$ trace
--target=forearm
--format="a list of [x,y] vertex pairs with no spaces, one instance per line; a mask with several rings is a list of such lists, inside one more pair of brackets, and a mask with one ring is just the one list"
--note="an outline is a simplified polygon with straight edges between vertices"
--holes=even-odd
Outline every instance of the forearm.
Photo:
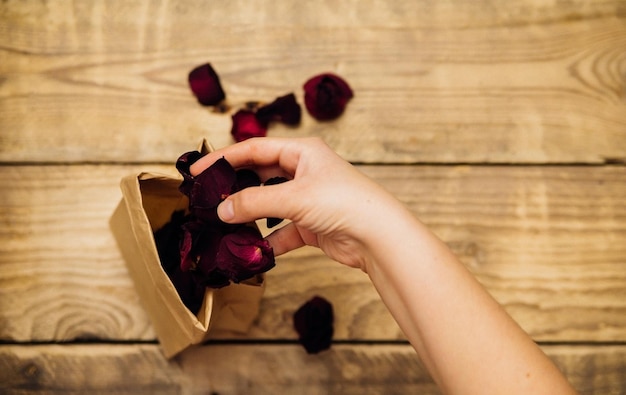
[[512,394],[573,393],[570,386],[551,362],[535,344],[484,289],[442,242],[407,212],[395,206],[387,215],[391,216],[368,242],[370,259],[367,263],[366,270],[381,296],[438,384],[448,393]]

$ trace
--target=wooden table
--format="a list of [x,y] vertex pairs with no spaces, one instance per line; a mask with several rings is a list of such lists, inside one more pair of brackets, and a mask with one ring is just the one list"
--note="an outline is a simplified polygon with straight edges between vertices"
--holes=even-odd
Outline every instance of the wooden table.
[[[220,338],[168,361],[163,357],[107,223],[120,198],[119,179],[140,170],[174,173],[174,159],[206,138],[217,147],[231,144],[230,117],[199,106],[188,89],[186,75],[196,65],[210,61],[219,72],[230,103],[235,107],[251,100],[268,100],[293,91],[302,103],[302,83],[309,77],[328,70],[344,76],[356,93],[340,120],[321,124],[306,114],[299,128],[272,126],[270,136],[318,136],[401,199],[446,242],[584,394],[626,394],[626,4],[623,0],[519,1],[254,1],[3,1],[0,12],[0,393],[185,394],[394,394],[439,393],[363,273],[333,263],[314,249],[304,249],[280,258],[269,275],[259,318],[246,337]],[[310,356],[297,342],[290,318],[295,309],[315,294],[331,300],[337,313],[335,341],[330,351]]]

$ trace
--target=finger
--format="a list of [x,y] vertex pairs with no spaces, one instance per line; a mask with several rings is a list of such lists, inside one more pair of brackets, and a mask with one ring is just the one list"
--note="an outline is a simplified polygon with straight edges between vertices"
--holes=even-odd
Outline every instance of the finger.
[[297,249],[306,245],[306,243],[303,239],[301,234],[294,223],[290,223],[274,231],[266,237],[273,249],[275,257],[281,255],[293,250]]
[[298,161],[301,145],[298,139],[289,139],[264,137],[262,138],[252,138],[244,141],[215,151],[204,156],[194,163],[190,168],[191,174],[195,176],[211,165],[218,159],[224,157],[234,168],[249,167],[255,168],[262,167],[269,167],[277,165],[291,174],[295,171]]
[[293,202],[288,198],[292,181],[275,185],[255,187],[249,187],[229,196],[218,207],[218,214],[222,221],[229,223],[245,223],[262,218],[272,217],[277,218],[288,218],[292,220]]

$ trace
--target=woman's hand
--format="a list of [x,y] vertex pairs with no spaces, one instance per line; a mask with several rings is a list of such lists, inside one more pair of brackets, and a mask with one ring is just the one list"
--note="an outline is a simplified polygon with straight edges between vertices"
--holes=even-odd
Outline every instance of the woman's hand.
[[331,258],[346,265],[367,271],[367,263],[371,258],[369,251],[373,232],[395,207],[399,212],[404,209],[397,200],[332,151],[324,142],[318,139],[291,139],[255,138],[218,150],[202,158],[191,166],[191,175],[197,175],[219,158],[224,157],[236,168],[250,168],[257,172],[263,180],[278,176],[287,177],[290,181],[276,185],[247,188],[228,197],[218,208],[218,213],[223,222],[242,223],[266,217],[285,218],[291,220],[289,224],[275,231],[267,237],[276,255],[307,245],[319,247]]

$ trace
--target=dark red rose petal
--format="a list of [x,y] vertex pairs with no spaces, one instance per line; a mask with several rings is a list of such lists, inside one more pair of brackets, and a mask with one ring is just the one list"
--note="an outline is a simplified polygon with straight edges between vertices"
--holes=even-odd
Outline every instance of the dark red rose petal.
[[279,97],[273,102],[258,109],[256,115],[258,120],[263,124],[268,124],[272,121],[276,121],[295,126],[299,124],[301,119],[301,107],[297,102],[294,93],[289,93],[291,94]]
[[183,303],[193,314],[197,314],[201,307],[206,290],[204,285],[198,282],[194,273],[190,271],[188,272],[184,272],[178,268],[169,274],[170,279]]
[[212,271],[212,272],[202,277],[201,282],[205,287],[214,288],[221,288],[230,285],[230,279],[225,275],[217,271]]
[[209,63],[202,65],[195,68],[189,73],[188,80],[191,90],[196,97],[199,103],[205,106],[213,106],[217,105],[225,99],[225,94],[222,88],[219,78],[217,74]]
[[183,236],[180,245],[180,265],[182,271],[194,270],[203,275],[207,275],[215,269],[216,265],[215,257],[216,257],[220,240],[223,234],[221,227],[205,223],[196,219],[191,219],[182,225]]
[[334,318],[332,305],[326,299],[316,296],[308,301],[297,310],[293,316],[294,327],[299,335],[299,341],[310,355],[330,348],[331,343],[334,330],[333,325]]
[[353,97],[353,93],[347,82],[337,75],[326,73],[314,77],[308,80],[304,85],[305,96],[304,97],[305,105],[309,113],[315,118],[319,120],[330,120],[338,117],[343,113],[348,101]]
[[185,153],[178,158],[176,162],[176,168],[183,177],[183,181],[179,187],[179,190],[185,195],[189,196],[194,182],[193,177],[190,172],[190,166],[203,156],[200,152],[196,151],[192,151]]
[[193,250],[194,244],[196,241],[201,230],[201,223],[197,221],[188,221],[180,226],[182,233],[179,243],[179,261],[180,269],[185,272],[196,269],[197,264],[197,259]]
[[154,232],[155,243],[161,264],[165,272],[169,273],[180,266],[180,257],[179,242],[182,234],[181,227],[186,222],[186,217],[183,209],[172,213],[170,221],[158,230]]
[[194,178],[194,182],[189,195],[190,203],[189,203],[192,214],[196,215],[202,219],[209,220],[215,219],[213,214],[220,202],[230,195],[236,180],[236,173],[233,167],[224,158],[220,158],[214,163]]
[[182,232],[181,226],[189,220],[189,216],[185,216],[184,211],[180,210],[173,213],[170,221],[154,233],[155,242],[159,256],[160,261],[163,268],[187,308],[195,314],[200,308],[204,295],[204,286],[197,283],[197,279],[190,271],[185,273],[181,269],[181,262],[179,244]]
[[236,181],[232,193],[237,192],[249,187],[257,186],[261,185],[261,181],[258,175],[253,170],[247,169],[241,169],[236,171]]
[[235,232],[226,235],[222,238],[216,258],[218,270],[226,275],[233,281],[237,283],[252,277],[257,274],[265,272],[275,266],[273,250],[257,229],[247,226],[243,226]]
[[267,134],[267,125],[259,121],[254,112],[247,110],[240,110],[232,116],[233,125],[232,126],[231,133],[236,142],[240,142],[253,137],[265,137]]
[[[264,185],[276,185],[288,181],[288,179],[284,177],[273,177],[264,182]],[[271,228],[278,225],[279,224],[284,220],[280,218],[278,218],[270,217],[266,219],[266,224],[267,228]]]

